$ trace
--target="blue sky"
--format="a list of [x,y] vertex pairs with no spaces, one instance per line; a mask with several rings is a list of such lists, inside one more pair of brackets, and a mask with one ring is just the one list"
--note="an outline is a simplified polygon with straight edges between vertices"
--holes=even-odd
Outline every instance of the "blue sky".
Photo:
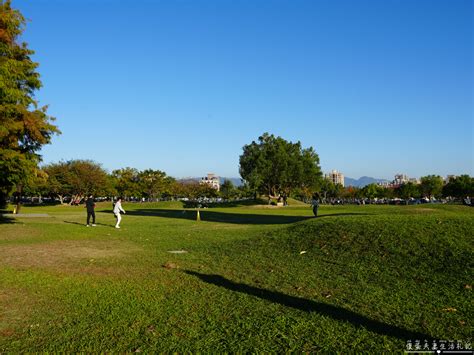
[[364,175],[391,179],[396,172],[416,177],[429,174],[474,174],[473,115],[473,2],[469,0],[335,0],[212,0],[125,1],[97,0],[13,0],[13,5],[29,19],[23,38],[35,53],[44,87],[36,94],[41,103],[50,105],[49,113],[56,117],[62,134],[42,150],[45,163],[78,158],[95,160],[109,170],[127,166],[160,169],[175,177],[204,176],[208,171],[230,177],[238,177],[238,160],[244,146],[266,131],[315,148],[320,157],[323,171],[337,169],[354,179]]

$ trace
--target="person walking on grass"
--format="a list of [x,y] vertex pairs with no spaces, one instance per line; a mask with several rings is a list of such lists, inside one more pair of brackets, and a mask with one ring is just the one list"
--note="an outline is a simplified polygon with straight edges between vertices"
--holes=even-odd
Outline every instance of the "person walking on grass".
[[95,221],[96,217],[95,216],[95,205],[96,207],[93,197],[93,195],[90,195],[88,199],[86,200],[85,207],[87,211],[87,219],[86,226],[89,227],[90,225],[90,219],[92,216],[92,226],[94,227],[96,226]]
[[117,220],[115,227],[119,229],[120,228],[121,216],[121,212],[125,214],[126,213],[123,209],[121,203],[121,198],[118,198],[114,205],[113,212]]

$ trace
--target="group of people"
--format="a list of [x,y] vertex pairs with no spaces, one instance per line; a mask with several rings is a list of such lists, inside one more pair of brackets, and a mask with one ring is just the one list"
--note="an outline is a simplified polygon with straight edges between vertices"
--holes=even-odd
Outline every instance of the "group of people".
[[[90,195],[85,203],[85,207],[87,211],[87,219],[86,226],[89,227],[91,226],[95,228],[96,224],[95,208],[96,206],[93,196],[94,195]],[[113,205],[113,211],[116,221],[115,228],[120,229],[120,223],[122,218],[120,213],[126,213],[121,204],[121,198],[118,198]],[[89,223],[92,217],[92,224]]]
[[[85,203],[85,207],[87,211],[87,217],[86,226],[89,227],[91,226],[94,227],[96,226],[96,220],[95,209],[96,205],[94,200],[93,195],[90,195]],[[118,198],[113,205],[113,213],[116,219],[115,228],[120,229],[120,223],[122,218],[121,213],[125,214],[126,213],[121,204],[121,198]],[[315,217],[317,217],[319,204],[319,196],[316,194],[314,194],[312,200],[312,206],[313,212]],[[92,224],[89,223],[92,217]]]

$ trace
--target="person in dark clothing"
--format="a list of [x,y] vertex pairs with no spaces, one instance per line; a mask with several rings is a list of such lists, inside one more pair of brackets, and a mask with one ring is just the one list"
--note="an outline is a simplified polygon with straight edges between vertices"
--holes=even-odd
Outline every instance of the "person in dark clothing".
[[86,204],[85,206],[87,210],[87,222],[86,226],[89,227],[90,225],[90,219],[92,216],[92,226],[94,227],[96,226],[95,221],[95,203],[92,195],[91,194],[87,200],[86,199]]
[[312,197],[312,208],[314,216],[317,217],[319,205],[319,196],[316,192]]

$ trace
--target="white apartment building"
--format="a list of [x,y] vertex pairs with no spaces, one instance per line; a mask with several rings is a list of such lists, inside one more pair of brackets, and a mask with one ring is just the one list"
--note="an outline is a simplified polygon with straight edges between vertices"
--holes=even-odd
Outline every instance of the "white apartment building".
[[410,181],[409,177],[405,174],[396,174],[393,183],[393,185],[402,185],[408,183]]
[[212,173],[208,173],[207,176],[201,178],[200,184],[207,184],[209,185],[218,191],[220,190],[220,181],[219,176],[216,175]]
[[326,174],[325,177],[329,180],[333,182],[335,184],[339,184],[343,186],[343,187],[345,186],[344,181],[344,175],[336,170],[332,170],[331,173]]

